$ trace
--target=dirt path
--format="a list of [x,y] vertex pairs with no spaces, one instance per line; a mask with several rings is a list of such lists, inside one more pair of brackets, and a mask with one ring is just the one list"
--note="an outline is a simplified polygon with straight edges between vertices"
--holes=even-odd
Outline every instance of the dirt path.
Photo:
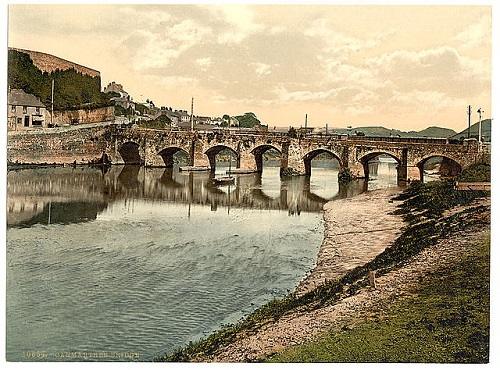
[[[236,341],[226,347],[219,350],[214,356],[197,360],[221,362],[237,362],[258,360],[277,352],[289,346],[302,343],[327,330],[339,330],[345,326],[350,327],[360,322],[382,314],[385,308],[395,300],[409,296],[416,286],[424,281],[427,274],[440,268],[457,262],[468,253],[469,245],[483,237],[488,230],[476,228],[468,231],[468,237],[464,239],[462,234],[455,234],[420,253],[411,259],[403,267],[396,269],[377,279],[377,289],[363,288],[355,295],[344,299],[332,305],[311,311],[296,311],[284,316],[275,322],[270,323],[251,333],[241,333]],[[360,228],[364,224],[362,218],[358,219],[353,216],[352,220],[357,220]],[[318,272],[327,273],[323,264],[318,268]],[[383,200],[379,199],[379,208],[390,207],[382,204]],[[323,253],[332,247],[325,246]],[[341,236],[338,232],[332,235],[337,237]],[[484,204],[488,205],[490,200],[485,200]],[[390,230],[386,232],[398,233]]]

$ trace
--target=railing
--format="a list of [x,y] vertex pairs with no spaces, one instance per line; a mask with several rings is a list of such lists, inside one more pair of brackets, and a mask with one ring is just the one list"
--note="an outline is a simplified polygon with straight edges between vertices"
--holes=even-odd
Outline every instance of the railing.
[[[288,132],[265,130],[258,130],[242,128],[221,128],[217,127],[211,130],[194,130],[195,133],[203,135],[218,133],[235,135],[236,136],[265,136],[279,138],[284,138],[286,137],[302,139],[322,139],[344,141],[364,142],[369,141],[399,143],[431,144],[448,145],[463,145],[463,143],[445,138],[430,138],[408,137],[394,137],[372,136],[364,136],[341,134],[334,133],[330,134],[297,133],[292,135]],[[168,129],[162,129],[140,128],[137,129],[151,132],[186,133],[191,132],[190,128],[185,128],[175,127]]]

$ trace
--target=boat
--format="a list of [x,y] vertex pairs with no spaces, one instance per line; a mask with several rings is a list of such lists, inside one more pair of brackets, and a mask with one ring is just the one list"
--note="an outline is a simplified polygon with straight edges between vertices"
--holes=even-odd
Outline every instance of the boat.
[[251,169],[241,169],[235,168],[237,169],[228,170],[227,169],[226,174],[230,175],[233,174],[248,174],[255,173],[258,171]]
[[221,176],[223,177],[213,178],[212,181],[214,184],[215,185],[229,185],[234,184],[235,180],[235,178],[231,176]]
[[192,172],[206,171],[208,171],[211,169],[207,166],[198,166],[200,167],[192,166],[183,166],[179,167],[180,172],[181,171]]

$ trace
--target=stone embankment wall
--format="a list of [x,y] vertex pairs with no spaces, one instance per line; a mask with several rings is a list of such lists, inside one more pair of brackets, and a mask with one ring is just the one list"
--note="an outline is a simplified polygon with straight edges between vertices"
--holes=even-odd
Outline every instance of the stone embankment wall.
[[[54,115],[53,120],[54,124],[60,125],[73,124],[81,124],[103,122],[110,121],[114,120],[114,106],[107,106],[109,107],[104,107],[92,109],[64,110],[65,111],[54,111]],[[50,124],[51,121],[51,114],[48,109],[45,114],[45,121]]]
[[83,128],[76,130],[66,130],[60,131],[50,130],[37,130],[22,132],[9,132],[7,144],[7,159],[8,163],[30,164],[74,164],[72,163],[83,164],[99,161],[106,149],[106,143],[105,139],[108,131],[105,127],[96,127],[92,128]]

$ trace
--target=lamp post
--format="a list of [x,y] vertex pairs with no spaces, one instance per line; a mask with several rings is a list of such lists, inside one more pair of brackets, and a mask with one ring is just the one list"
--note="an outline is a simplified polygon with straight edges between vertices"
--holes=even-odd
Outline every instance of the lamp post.
[[482,113],[484,113],[484,109],[483,111],[480,107],[477,112],[479,115],[478,133],[478,140],[481,146],[482,142]]

